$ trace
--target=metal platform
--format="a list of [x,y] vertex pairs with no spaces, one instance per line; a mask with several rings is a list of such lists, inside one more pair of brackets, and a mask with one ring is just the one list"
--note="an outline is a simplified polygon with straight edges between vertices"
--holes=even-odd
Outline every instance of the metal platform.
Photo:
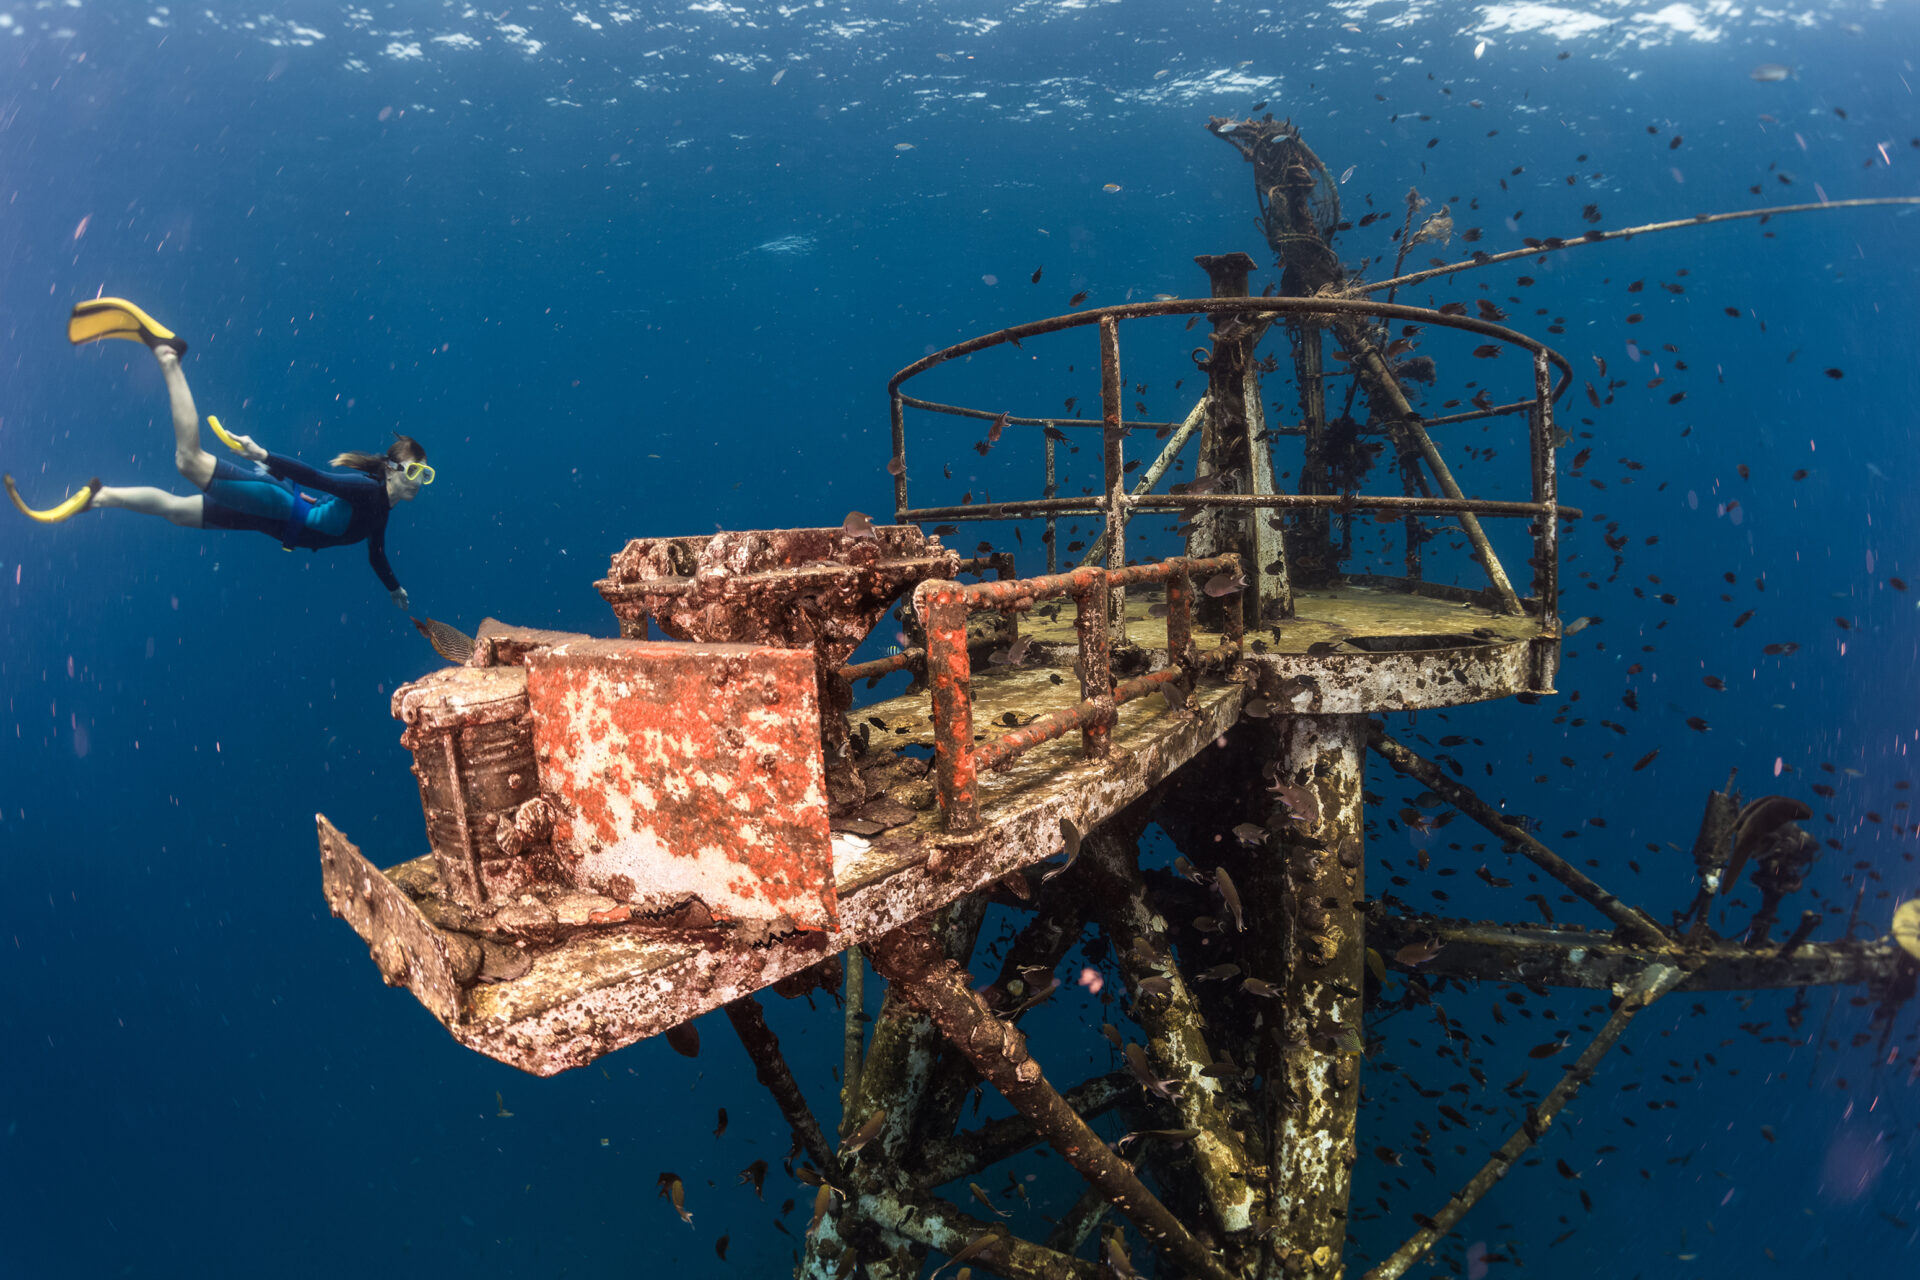
[[[484,907],[463,906],[442,880],[443,861],[429,854],[382,871],[322,816],[318,821],[324,888],[330,906],[362,935],[388,982],[408,987],[463,1045],[543,1077],[579,1065],[781,980],[1061,853],[1061,818],[1090,831],[1218,740],[1254,698],[1267,698],[1272,713],[1348,714],[1387,709],[1448,706],[1530,690],[1545,692],[1555,646],[1530,616],[1495,613],[1471,592],[1420,584],[1421,594],[1358,583],[1297,592],[1297,617],[1236,647],[1219,633],[1196,632],[1193,645],[1208,671],[1187,698],[1139,697],[1118,706],[1107,759],[1087,759],[1074,736],[1043,741],[979,777],[979,827],[964,834],[948,832],[924,750],[936,744],[931,701],[923,691],[854,708],[852,722],[866,749],[854,760],[867,799],[831,819],[831,900],[838,924],[824,929],[703,917],[706,904],[645,914],[604,893],[507,882]],[[1080,702],[1072,609],[1028,612],[1022,666],[987,660],[970,679],[973,737],[979,747]],[[1135,589],[1129,593],[1122,659],[1147,669],[1167,669],[1165,597]],[[571,647],[585,656],[623,643],[580,638]],[[703,649],[691,644],[674,650],[696,672]],[[500,645],[508,666],[529,661],[521,649]]]

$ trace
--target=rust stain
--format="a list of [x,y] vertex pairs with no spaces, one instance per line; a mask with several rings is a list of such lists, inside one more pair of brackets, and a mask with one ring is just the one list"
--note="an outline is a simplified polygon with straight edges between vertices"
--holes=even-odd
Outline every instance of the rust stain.
[[582,885],[652,914],[697,897],[717,919],[786,921],[810,930],[833,927],[836,910],[812,653],[759,646],[580,640],[527,659],[529,697],[543,788],[557,799],[556,844],[578,860]]

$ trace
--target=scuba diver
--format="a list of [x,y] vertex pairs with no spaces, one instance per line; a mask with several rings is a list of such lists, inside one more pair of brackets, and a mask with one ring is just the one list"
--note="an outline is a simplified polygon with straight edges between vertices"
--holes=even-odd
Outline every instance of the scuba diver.
[[187,497],[155,488],[104,486],[98,478],[50,510],[33,510],[19,496],[12,475],[4,475],[4,485],[16,508],[42,523],[60,523],[89,508],[119,508],[164,518],[181,527],[252,530],[278,537],[284,549],[336,547],[366,540],[370,564],[398,607],[408,608],[408,598],[385,557],[384,538],[391,509],[435,480],[422,445],[400,432],[382,455],[351,451],[334,456],[329,466],[346,470],[320,471],[298,460],[273,454],[245,435],[230,435],[211,414],[207,423],[221,443],[248,460],[242,464],[219,458],[200,447],[198,414],[178,359],[188,344],[129,301],[101,297],[74,305],[67,332],[73,345],[114,337],[145,343],[158,359],[170,400],[178,472],[201,492]]

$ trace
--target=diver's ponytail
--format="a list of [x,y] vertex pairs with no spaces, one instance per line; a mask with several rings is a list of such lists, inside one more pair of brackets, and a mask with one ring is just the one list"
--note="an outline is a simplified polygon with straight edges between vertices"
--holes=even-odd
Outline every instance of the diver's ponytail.
[[335,456],[329,463],[330,467],[356,470],[384,483],[388,467],[412,462],[424,462],[427,456],[424,447],[411,437],[395,431],[395,442],[382,454],[374,454],[358,451],[346,451]]

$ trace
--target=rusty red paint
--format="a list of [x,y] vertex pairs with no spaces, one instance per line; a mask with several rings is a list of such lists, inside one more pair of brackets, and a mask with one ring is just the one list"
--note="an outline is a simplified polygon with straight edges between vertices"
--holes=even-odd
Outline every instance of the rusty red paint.
[[542,790],[558,809],[552,837],[556,853],[575,864],[579,883],[647,914],[698,898],[716,919],[789,920],[803,928],[835,928],[836,908],[813,655],[803,650],[740,645],[669,644],[639,641],[580,640],[534,656],[526,664]]

